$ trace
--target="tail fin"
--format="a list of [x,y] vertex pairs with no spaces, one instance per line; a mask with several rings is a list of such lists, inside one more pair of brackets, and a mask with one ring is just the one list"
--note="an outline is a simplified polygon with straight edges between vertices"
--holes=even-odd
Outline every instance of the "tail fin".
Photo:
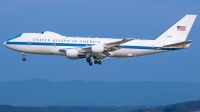
[[175,41],[185,41],[188,35],[193,24],[195,20],[197,15],[186,15],[171,27],[158,37],[154,40],[160,40]]

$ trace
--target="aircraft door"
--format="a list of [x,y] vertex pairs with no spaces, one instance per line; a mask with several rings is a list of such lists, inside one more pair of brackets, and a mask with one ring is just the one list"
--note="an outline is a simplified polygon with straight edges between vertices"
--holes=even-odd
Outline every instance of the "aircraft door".
[[31,42],[29,40],[27,43],[28,48],[29,47],[31,47]]
[[155,45],[152,45],[152,51],[155,51],[156,47],[155,49]]
[[52,47],[56,47],[56,43],[54,43],[53,42]]

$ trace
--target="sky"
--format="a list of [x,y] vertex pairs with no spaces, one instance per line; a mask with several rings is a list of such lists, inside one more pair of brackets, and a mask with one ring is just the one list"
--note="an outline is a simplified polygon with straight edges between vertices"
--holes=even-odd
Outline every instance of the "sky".
[[[14,81],[30,79],[46,79],[52,81],[66,81],[73,80],[96,81],[121,82],[122,81],[145,81],[168,82],[200,82],[200,53],[198,49],[200,46],[200,16],[200,0],[167,0],[163,1],[157,0],[90,0],[0,0],[0,32],[1,36],[0,41],[2,44],[0,47],[1,52],[0,65],[0,81]],[[160,35],[164,31],[180,19],[187,14],[194,14],[198,15],[196,20],[187,39],[194,41],[189,49],[175,51],[138,57],[128,58],[111,58],[102,60],[102,65],[97,65],[89,66],[85,59],[75,60],[70,60],[64,56],[51,56],[31,54],[26,54],[27,61],[23,63],[21,53],[10,50],[3,46],[4,41],[15,36],[20,33],[29,32],[33,32],[52,31],[67,36],[101,37],[124,38],[153,39]]]

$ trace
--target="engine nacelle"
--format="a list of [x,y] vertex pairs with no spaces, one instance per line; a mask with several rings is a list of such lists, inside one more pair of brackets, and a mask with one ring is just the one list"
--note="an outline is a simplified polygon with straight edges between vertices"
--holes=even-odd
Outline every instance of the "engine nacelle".
[[66,52],[66,56],[70,59],[74,59],[81,58],[85,57],[85,53],[82,53],[80,52],[76,49],[67,49]]
[[101,53],[103,52],[105,48],[104,47],[103,45],[93,45],[91,48],[92,52]]

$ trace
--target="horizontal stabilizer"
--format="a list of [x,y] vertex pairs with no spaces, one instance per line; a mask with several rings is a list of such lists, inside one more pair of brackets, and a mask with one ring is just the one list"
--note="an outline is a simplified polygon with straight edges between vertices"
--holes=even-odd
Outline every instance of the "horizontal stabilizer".
[[184,46],[189,44],[193,42],[192,40],[188,40],[188,41],[181,42],[167,45],[163,46],[164,47],[184,47]]

